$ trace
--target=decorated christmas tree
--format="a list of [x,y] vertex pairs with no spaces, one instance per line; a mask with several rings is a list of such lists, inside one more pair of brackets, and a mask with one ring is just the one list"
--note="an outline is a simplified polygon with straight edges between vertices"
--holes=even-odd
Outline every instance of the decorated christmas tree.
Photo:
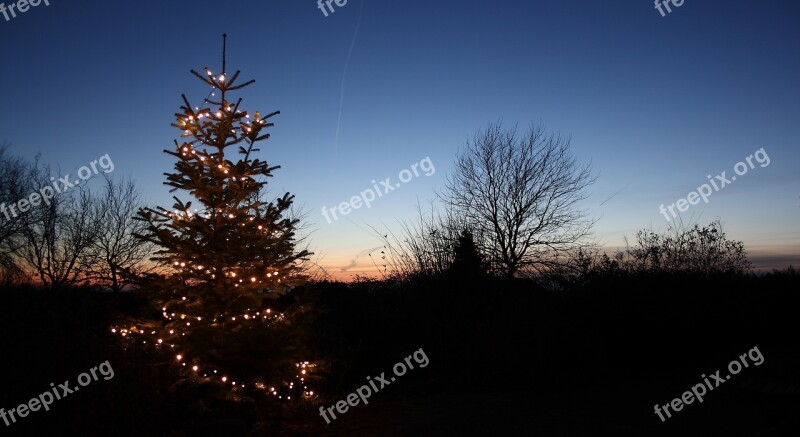
[[303,346],[304,334],[297,320],[304,317],[302,307],[282,312],[277,297],[304,280],[300,264],[310,253],[296,248],[298,220],[289,212],[294,198],[288,192],[272,201],[265,200],[268,179],[277,168],[256,157],[260,150],[257,145],[269,139],[270,119],[280,112],[250,114],[242,108],[242,99],[231,96],[255,81],[239,82],[239,72],[227,74],[223,50],[223,69],[217,74],[206,68],[204,74],[190,71],[211,89],[201,106],[192,106],[185,95],[173,126],[181,131],[181,140],[174,141],[174,149],[164,151],[175,158],[174,172],[166,174],[166,185],[190,199],[175,197],[173,208],[146,208],[139,211],[138,218],[147,223],[147,231],[139,236],[158,247],[153,259],[165,270],[140,279],[140,291],[148,295],[160,315],[149,320],[132,320],[112,328],[112,332],[122,335],[129,344],[161,354],[180,369],[182,384],[193,387],[224,388],[225,396],[233,394],[251,396],[255,390],[273,398],[287,400],[315,395],[308,379],[314,364],[305,361],[309,353]]

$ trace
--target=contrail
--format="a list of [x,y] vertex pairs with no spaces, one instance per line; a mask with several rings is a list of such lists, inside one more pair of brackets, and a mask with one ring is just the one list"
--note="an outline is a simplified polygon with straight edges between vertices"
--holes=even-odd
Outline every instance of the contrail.
[[335,149],[333,161],[333,165],[331,171],[332,172],[335,168],[338,155],[338,147],[340,128],[343,109],[343,105],[344,89],[347,71],[355,43],[359,32],[363,11],[364,0],[362,0],[360,7],[358,20],[348,52],[343,72],[340,90],[340,101],[335,138]]
[[598,205],[601,206],[612,199],[614,197],[624,190],[628,188],[631,184],[630,183],[627,185],[619,190],[607,199]]

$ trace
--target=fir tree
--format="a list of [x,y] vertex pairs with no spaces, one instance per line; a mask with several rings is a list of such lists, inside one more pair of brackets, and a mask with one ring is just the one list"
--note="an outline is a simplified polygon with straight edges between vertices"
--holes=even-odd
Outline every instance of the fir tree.
[[463,229],[453,249],[453,262],[450,268],[450,273],[460,278],[469,278],[473,279],[485,276],[487,271],[487,265],[476,244],[472,233],[468,229]]
[[237,390],[245,384],[282,399],[305,392],[311,364],[301,360],[307,356],[299,330],[275,305],[274,297],[304,280],[299,263],[311,253],[296,248],[296,232],[299,221],[289,213],[294,197],[288,193],[272,201],[265,201],[267,181],[278,167],[257,158],[257,145],[269,139],[270,119],[280,112],[250,114],[242,109],[242,98],[232,99],[232,93],[252,84],[253,80],[239,84],[239,72],[227,75],[223,56],[223,72],[214,75],[207,67],[204,74],[190,72],[212,89],[203,106],[193,107],[186,96],[172,126],[180,130],[182,140],[174,142],[174,149],[164,151],[175,159],[174,172],[165,174],[172,192],[183,192],[194,200],[184,200],[175,195],[173,209],[146,208],[139,211],[138,218],[146,222],[148,230],[139,236],[158,247],[153,259],[168,271],[142,278],[140,287],[150,295],[161,316],[159,320],[141,321],[114,329],[140,345],[148,344],[164,353],[182,369],[185,381],[222,385]]

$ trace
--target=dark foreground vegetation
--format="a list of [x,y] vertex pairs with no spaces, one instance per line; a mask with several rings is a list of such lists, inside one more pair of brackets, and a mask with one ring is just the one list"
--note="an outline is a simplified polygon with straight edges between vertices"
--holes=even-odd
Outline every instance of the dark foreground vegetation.
[[[4,435],[39,435],[77,432],[87,435],[675,435],[800,435],[800,353],[795,334],[799,332],[800,278],[791,270],[764,275],[692,276],[664,274],[593,274],[568,283],[543,285],[532,280],[446,277],[360,282],[354,284],[318,283],[294,289],[278,303],[288,312],[299,306],[314,308],[314,315],[297,328],[311,332],[309,347],[325,367],[315,399],[289,403],[257,398],[233,398],[199,402],[175,395],[176,368],[123,349],[108,328],[125,316],[136,316],[148,307],[136,292],[114,294],[78,288],[56,293],[29,288],[4,288],[1,314],[4,387],[0,391],[0,406],[8,410],[57,385],[107,360],[114,369],[114,379],[97,381],[10,426],[0,423]],[[333,405],[364,384],[366,377],[390,373],[393,365],[422,347],[431,364],[413,370],[371,397],[369,405],[353,407],[329,426],[319,415],[318,407]],[[663,423],[652,411],[656,403],[664,405],[721,368],[756,346],[764,356],[763,365],[749,367]]]

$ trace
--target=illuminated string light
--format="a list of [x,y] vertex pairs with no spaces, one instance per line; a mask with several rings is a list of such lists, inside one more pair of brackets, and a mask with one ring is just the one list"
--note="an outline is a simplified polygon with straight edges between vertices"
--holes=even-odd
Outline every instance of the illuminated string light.
[[[223,375],[220,380],[231,390],[251,389],[267,390],[267,385],[257,379],[248,379],[227,369],[216,369],[214,364],[205,362],[202,357],[198,357],[180,342],[199,328],[231,329],[231,326],[268,329],[275,323],[281,323],[285,320],[284,313],[272,313],[270,309],[238,311],[231,313],[199,316],[189,304],[187,296],[182,296],[180,301],[163,307],[162,314],[166,321],[156,330],[149,330],[150,326],[124,329],[120,326],[110,328],[112,333],[121,335],[124,345],[139,348],[146,347],[163,351],[169,345],[167,360],[182,367],[190,367],[196,374],[202,366],[206,375]],[[186,158],[178,158],[183,163],[194,164],[204,178],[211,171],[212,176],[230,183],[232,179],[242,184],[231,185],[238,189],[251,187],[258,183],[247,167],[228,167],[230,163],[224,160],[222,153],[210,153],[205,150],[196,151],[194,147],[214,147],[218,139],[230,133],[235,140],[254,141],[267,123],[258,111],[251,122],[243,122],[251,119],[250,114],[238,110],[238,103],[232,106],[225,100],[225,91],[234,85],[227,82],[226,72],[216,75],[206,68],[207,82],[213,85],[209,96],[215,96],[217,88],[223,93],[221,101],[212,103],[207,96],[202,106],[195,106],[193,114],[188,102],[181,115],[177,115],[177,123],[190,139],[173,150]],[[253,224],[257,224],[258,238],[268,237],[278,232],[253,222],[257,218],[236,208],[227,207],[218,211],[209,208],[202,211],[163,211],[162,216],[178,222],[183,226],[193,220],[211,220],[212,216],[236,220],[233,225],[252,228]],[[264,282],[275,284],[274,277],[280,282],[277,271],[261,268],[252,268],[224,273],[226,285],[236,281],[252,290]],[[214,278],[221,271],[193,265],[196,259],[183,257],[172,262],[175,269],[190,280]],[[272,381],[268,391],[282,399],[300,398],[315,393],[288,382]],[[312,372],[307,361],[295,367],[301,372],[295,377],[304,380],[301,376]],[[193,304],[202,305],[201,296],[193,294]],[[182,370],[191,377],[200,377],[190,373],[187,368]],[[205,109],[206,104],[212,104],[219,108]],[[174,355],[176,362],[168,359],[182,349],[182,353]],[[220,175],[233,173],[230,178],[224,178]],[[228,384],[228,374],[235,380]],[[258,220],[263,224],[265,219],[259,215]],[[251,286],[245,282],[249,275]],[[238,121],[238,128],[231,125]],[[231,129],[220,129],[223,125]],[[179,322],[187,318],[192,321]],[[216,163],[218,171],[213,171]]]

